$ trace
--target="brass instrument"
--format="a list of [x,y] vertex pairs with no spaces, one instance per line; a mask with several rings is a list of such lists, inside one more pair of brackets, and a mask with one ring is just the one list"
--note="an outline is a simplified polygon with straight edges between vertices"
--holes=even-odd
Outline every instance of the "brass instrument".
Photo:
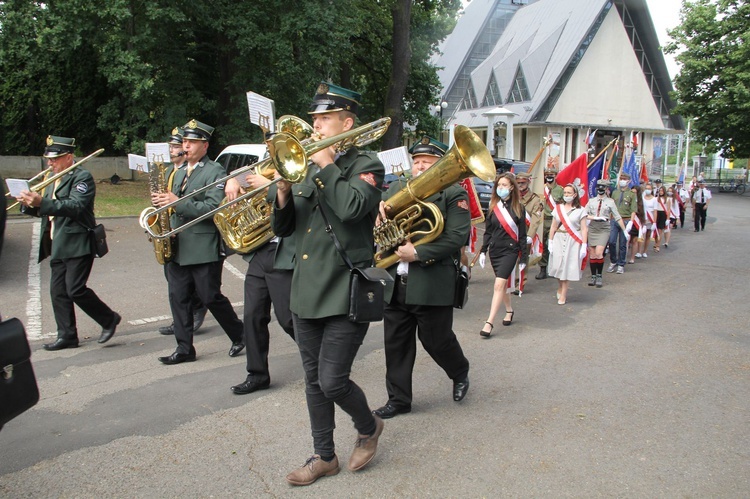
[[[149,232],[146,227],[155,232],[159,233],[168,232],[171,228],[169,219],[170,215],[168,211],[164,211],[158,214],[154,214],[156,208],[151,206],[144,209],[139,216],[139,221],[142,227]],[[163,160],[158,161],[154,161],[149,171],[149,185],[151,193],[163,193],[167,192],[166,166]],[[164,239],[160,239],[149,237],[149,241],[153,242],[156,259],[161,266],[173,259],[173,247],[172,240],[168,238]]]
[[[389,126],[391,119],[386,117],[335,136],[316,141],[302,144],[294,133],[281,132],[266,141],[271,158],[255,165],[260,172],[267,171],[272,165],[281,177],[270,182],[265,186],[249,191],[226,203],[166,233],[157,234],[147,229],[151,236],[157,238],[169,237],[182,231],[224,210],[233,205],[264,192],[267,188],[281,180],[285,180],[291,183],[299,183],[306,177],[309,156],[329,147],[334,147],[338,152],[342,152],[352,147],[360,147],[381,138]],[[229,234],[225,237],[235,241],[241,241],[244,237],[238,229],[233,234]],[[164,206],[154,211],[164,210],[185,198],[184,197],[177,201]],[[239,252],[248,252],[254,248],[242,248]],[[226,230],[234,231],[233,227]]]
[[[99,155],[104,152],[104,148],[98,150],[67,168],[56,174],[51,176],[29,188],[30,192],[40,192],[49,185],[52,184],[65,175],[74,169],[80,166],[87,161]],[[16,202],[7,207],[6,211],[10,210],[19,204],[17,200]],[[48,168],[43,174],[51,169]],[[38,175],[33,178],[40,177]]]
[[444,221],[442,214],[437,206],[423,200],[459,181],[472,176],[476,176],[486,181],[494,180],[496,173],[494,162],[486,146],[477,135],[466,126],[458,125],[454,131],[455,143],[444,156],[419,176],[410,180],[403,189],[385,202],[385,211],[388,219],[374,228],[374,236],[378,249],[375,255],[376,267],[387,268],[398,262],[400,258],[394,253],[398,246],[409,240],[416,246],[430,242],[437,238],[443,231]]

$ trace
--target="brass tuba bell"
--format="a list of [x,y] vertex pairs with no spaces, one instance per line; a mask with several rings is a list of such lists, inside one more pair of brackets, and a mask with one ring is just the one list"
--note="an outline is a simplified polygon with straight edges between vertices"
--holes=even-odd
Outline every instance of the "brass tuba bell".
[[496,173],[494,162],[486,146],[477,135],[466,126],[458,125],[454,131],[455,143],[443,157],[418,177],[411,179],[403,189],[385,202],[385,211],[388,219],[374,228],[374,236],[378,249],[375,255],[376,267],[387,268],[398,262],[399,258],[395,253],[396,248],[409,239],[415,246],[433,241],[442,233],[444,222],[442,214],[437,206],[424,200],[463,179],[474,176],[486,181],[494,180]]

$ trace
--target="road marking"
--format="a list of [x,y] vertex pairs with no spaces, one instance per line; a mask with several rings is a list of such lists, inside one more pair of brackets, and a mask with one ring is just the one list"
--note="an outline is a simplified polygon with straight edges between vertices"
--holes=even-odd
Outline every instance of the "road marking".
[[237,277],[243,280],[244,280],[246,274],[242,272],[226,260],[225,259],[223,266],[233,274]]
[[28,275],[28,299],[26,309],[27,321],[25,327],[29,340],[37,340],[43,338],[42,331],[41,308],[41,286],[40,265],[38,261],[39,251],[40,246],[41,220],[32,224],[32,238],[29,258]]
[[[129,325],[137,326],[156,322],[168,320],[172,320],[172,315],[162,315],[158,316],[127,321]],[[243,306],[245,302],[234,302],[236,303],[231,303],[232,307],[236,307]]]

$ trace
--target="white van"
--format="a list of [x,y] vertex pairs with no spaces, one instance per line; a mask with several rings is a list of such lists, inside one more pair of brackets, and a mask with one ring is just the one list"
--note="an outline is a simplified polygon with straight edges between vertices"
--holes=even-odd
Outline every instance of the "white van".
[[215,161],[223,165],[227,173],[230,173],[238,168],[256,163],[268,156],[266,144],[238,144],[226,147],[217,157]]

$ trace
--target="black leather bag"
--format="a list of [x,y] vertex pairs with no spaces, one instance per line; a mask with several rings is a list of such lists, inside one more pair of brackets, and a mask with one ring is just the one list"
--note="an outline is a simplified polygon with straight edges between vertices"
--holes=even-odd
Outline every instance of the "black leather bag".
[[467,303],[469,295],[468,290],[469,279],[468,274],[464,267],[456,263],[457,272],[456,277],[454,299],[454,308],[463,309]]
[[356,323],[367,322],[376,322],[383,319],[384,303],[384,294],[386,286],[389,282],[393,282],[391,275],[383,269],[374,267],[351,269],[349,305],[348,320]]
[[94,250],[96,257],[100,258],[104,256],[108,253],[108,248],[105,229],[102,224],[98,224],[92,228],[94,229],[89,229],[89,233],[92,241],[92,249]]
[[17,319],[10,319],[0,323],[0,428],[9,421],[36,404],[40,398],[36,380],[30,360],[31,352],[22,323]]

